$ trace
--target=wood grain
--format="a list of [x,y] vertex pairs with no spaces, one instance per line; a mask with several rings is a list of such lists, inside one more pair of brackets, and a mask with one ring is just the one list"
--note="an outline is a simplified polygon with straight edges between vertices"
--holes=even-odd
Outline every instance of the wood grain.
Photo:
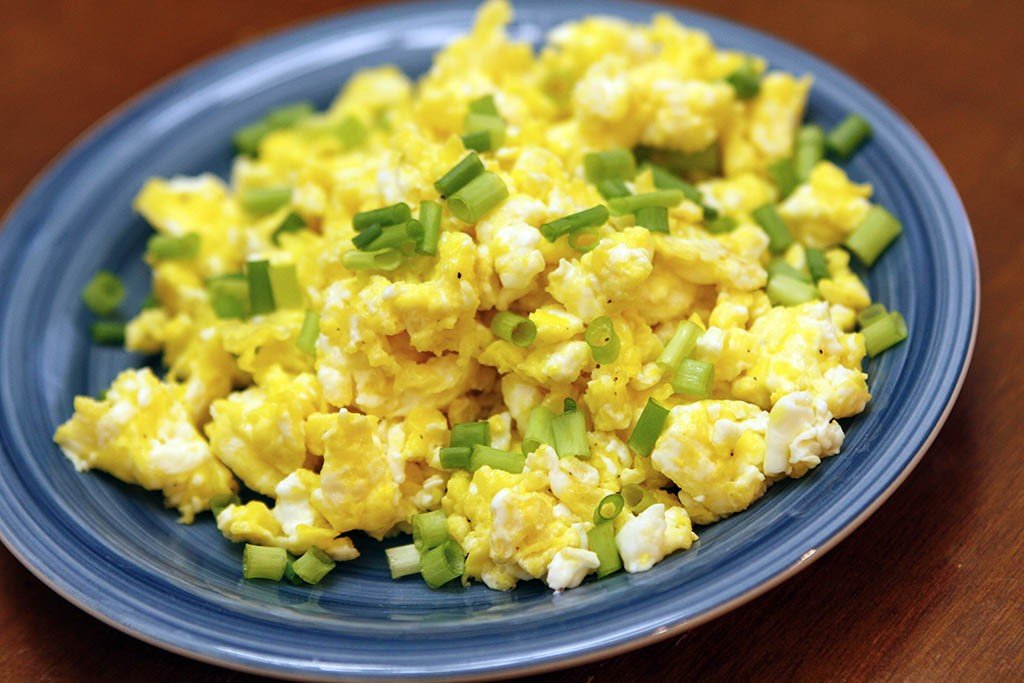
[[[1024,673],[1024,452],[1018,430],[1024,405],[1024,365],[1020,357],[1024,327],[1024,252],[1020,202],[1024,194],[1024,104],[1019,67],[1024,5],[1018,2],[919,1],[699,0],[695,5],[776,34],[828,58],[886,98],[922,132],[949,169],[972,218],[982,266],[983,304],[975,359],[959,401],[931,451],[900,490],[861,529],[809,569],[755,601],[685,635],[624,656],[534,680],[572,682],[636,680],[1020,680]],[[128,0],[97,3],[0,0],[0,129],[3,133],[0,207],[7,207],[39,171],[86,127],[138,91],[195,60],[289,24],[357,3],[321,0],[146,3]],[[127,637],[77,610],[37,581],[5,551],[0,549],[0,679],[7,681],[248,681],[257,679],[176,657]]]

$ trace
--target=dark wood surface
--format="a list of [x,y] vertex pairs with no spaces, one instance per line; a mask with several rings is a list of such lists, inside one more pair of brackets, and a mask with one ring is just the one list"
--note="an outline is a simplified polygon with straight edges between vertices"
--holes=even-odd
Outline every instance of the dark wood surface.
[[[980,332],[972,366],[957,405],[928,455],[894,496],[853,535],[803,573],[732,613],[683,635],[636,652],[535,680],[574,682],[629,680],[1020,680],[1024,674],[1024,444],[1019,429],[1024,402],[1024,296],[1024,209],[1024,100],[1020,67],[1024,5],[1018,2],[920,1],[700,0],[691,4],[773,33],[826,57],[887,99],[919,129],[945,163],[966,204],[978,243],[983,285]],[[179,0],[175,2],[0,0],[0,207],[6,208],[44,166],[93,122],[137,92],[191,62],[281,27],[356,3],[321,0],[266,2]],[[250,677],[177,657],[126,636],[84,614],[51,592],[0,547],[0,681],[249,681]]]

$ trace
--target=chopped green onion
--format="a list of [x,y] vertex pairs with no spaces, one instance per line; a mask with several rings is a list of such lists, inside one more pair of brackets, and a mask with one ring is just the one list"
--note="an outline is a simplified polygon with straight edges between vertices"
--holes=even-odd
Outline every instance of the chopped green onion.
[[297,559],[291,553],[287,553],[287,561],[283,578],[283,580],[287,580],[291,584],[295,586],[301,586],[305,585],[305,581],[294,572],[294,563]]
[[753,211],[751,215],[769,237],[769,249],[774,254],[779,254],[783,252],[792,244],[794,240],[785,223],[779,215],[774,204],[769,203],[760,206]]
[[614,524],[606,522],[594,526],[588,532],[588,547],[597,555],[599,562],[597,577],[601,578],[618,571],[622,568],[622,564],[615,541]]
[[766,268],[769,278],[779,275],[783,275],[805,282],[812,282],[811,277],[793,266],[780,257],[777,257],[770,262]]
[[420,571],[425,582],[432,588],[438,588],[463,575],[465,564],[465,555],[458,543],[453,540],[449,539],[445,543],[422,554],[420,560]]
[[443,510],[433,510],[435,511],[420,513],[412,516],[412,533],[415,547],[421,552],[431,549],[440,545],[449,538],[446,516]]
[[560,458],[573,456],[583,458],[589,457],[590,449],[587,437],[586,422],[583,412],[574,408],[552,418],[552,429],[554,440],[554,445],[556,452]]
[[383,235],[383,229],[380,225],[374,224],[356,233],[352,240],[353,245],[358,249],[362,251],[368,251],[372,243]]
[[304,297],[302,289],[297,277],[297,269],[294,263],[270,266],[269,273],[275,308],[280,309],[289,309],[302,308],[304,304]]
[[188,233],[182,236],[154,235],[148,239],[146,253],[151,259],[159,261],[168,260],[187,260],[195,258],[199,254],[201,243],[200,236],[196,233]]
[[621,492],[627,507],[635,513],[639,514],[655,503],[656,499],[650,491],[636,484],[627,484],[622,487]]
[[542,444],[554,445],[554,436],[552,425],[554,415],[551,410],[542,405],[537,405],[531,410],[521,448],[524,455],[528,454],[534,451]]
[[537,335],[537,329],[535,323],[527,318],[508,311],[503,311],[495,315],[490,326],[492,332],[498,337],[519,347],[525,348],[532,344]]
[[616,518],[621,512],[624,506],[624,499],[621,494],[615,493],[604,497],[599,503],[595,509],[593,519],[595,525],[610,522]]
[[848,158],[866,141],[872,136],[872,129],[870,123],[860,115],[852,114],[848,116],[829,133],[826,139],[826,144],[830,152],[842,159]]
[[814,285],[782,274],[771,277],[768,281],[766,290],[769,300],[773,305],[794,306],[819,298],[819,292]]
[[437,181],[433,185],[443,198],[454,194],[476,177],[485,172],[484,166],[477,153],[471,152]]
[[161,304],[155,294],[151,291],[146,297],[141,304],[140,308],[144,310],[160,308]]
[[305,220],[298,214],[294,212],[290,212],[282,221],[272,234],[271,240],[274,245],[279,245],[280,236],[284,234],[301,231],[307,227]]
[[861,330],[865,343],[865,348],[870,357],[874,357],[894,345],[908,338],[908,329],[904,318],[900,313],[895,311],[872,321]]
[[372,210],[357,213],[353,218],[353,227],[358,233],[375,225],[382,228],[407,222],[412,218],[411,209],[406,203],[400,203]]
[[886,307],[880,303],[873,303],[859,312],[857,318],[858,323],[861,328],[865,327],[888,314]]
[[470,457],[472,448],[468,446],[449,446],[440,448],[439,453],[440,464],[443,469],[469,469],[470,463]]
[[266,579],[276,581],[280,581],[284,574],[287,563],[287,553],[284,548],[268,547],[246,544],[243,551],[242,569],[244,578],[249,580],[256,579]]
[[506,199],[509,195],[508,189],[501,177],[494,173],[486,171],[478,175],[448,198],[448,206],[451,212],[463,222],[471,224],[476,223],[489,211]]
[[332,132],[346,150],[352,149],[364,143],[368,139],[369,131],[366,126],[360,119],[352,115],[344,117],[334,128]]
[[367,252],[356,250],[346,252],[342,258],[343,265],[350,270],[356,271],[361,270],[373,270],[392,271],[398,268],[404,260],[402,253],[393,249],[385,249],[374,252]]
[[521,453],[506,451],[479,444],[472,446],[469,469],[474,471],[486,466],[516,474],[521,473],[525,464],[525,456]]
[[317,585],[335,566],[335,562],[322,549],[313,546],[294,562],[292,566],[295,574],[308,584]]
[[504,143],[506,135],[506,125],[504,121],[500,116],[470,112],[465,116],[464,129],[467,135],[471,135],[482,132],[489,133],[489,144],[488,149],[499,149]]
[[461,136],[463,144],[466,149],[478,152],[486,152],[496,148],[492,141],[492,132],[485,130],[465,134]]
[[666,150],[642,146],[638,146],[634,151],[639,160],[661,166],[676,175],[685,175],[691,173],[716,174],[720,169],[720,157],[717,143],[713,143],[705,149],[691,153],[686,153],[675,150]]
[[709,362],[687,358],[682,360],[673,380],[672,384],[675,392],[697,398],[709,398],[714,384],[714,365]]
[[265,116],[264,121],[270,128],[274,130],[292,127],[302,120],[313,114],[315,110],[312,104],[307,101],[303,101],[283,106],[272,110]]
[[247,277],[242,272],[211,277],[207,279],[206,286],[211,306],[218,318],[225,319],[243,319],[249,316],[249,289]]
[[122,302],[125,296],[125,289],[123,283],[114,273],[102,269],[94,276],[82,291],[81,297],[85,305],[93,314],[103,316],[112,314]]
[[420,573],[420,552],[413,543],[405,545],[385,549],[388,566],[393,580],[407,576]]
[[270,263],[266,260],[257,260],[246,263],[246,274],[248,282],[249,300],[249,307],[251,314],[256,315],[264,314],[273,312],[276,308],[270,276]]
[[566,397],[563,401],[563,412],[571,412],[577,410],[577,403],[573,398]]
[[319,337],[320,329],[319,330],[320,314],[311,310],[307,310],[296,342],[298,348],[308,355],[316,356],[316,344]]
[[636,174],[636,163],[633,155],[628,149],[612,149],[599,152],[587,153],[584,158],[584,169],[587,180],[593,184],[603,180],[614,179],[625,180],[632,179]]
[[233,141],[235,148],[238,153],[254,157],[258,154],[259,146],[263,138],[273,130],[263,121],[259,121],[240,128],[233,134]]
[[629,196],[631,193],[624,180],[619,179],[606,179],[595,183],[596,188],[605,200],[620,197]]
[[738,99],[743,100],[748,100],[758,95],[760,91],[760,76],[751,60],[746,60],[744,64],[726,76],[725,80],[732,86]]
[[719,218],[719,213],[718,209],[710,205],[705,205],[701,208],[703,208],[702,217],[705,222],[713,222]]
[[822,250],[814,248],[805,248],[805,258],[808,270],[812,278],[815,283],[822,279],[826,279],[830,278],[830,273],[828,269],[827,261]]
[[451,430],[450,445],[454,447],[472,447],[476,445],[490,445],[490,429],[488,421],[480,421],[455,424]]
[[814,125],[804,125],[797,131],[793,161],[794,169],[798,179],[802,181],[807,179],[814,167],[824,156],[825,137],[821,127]]
[[241,501],[237,494],[232,493],[228,494],[222,494],[212,497],[209,501],[209,507],[214,517],[218,517],[221,512],[232,505],[239,505]]
[[646,457],[650,455],[663,429],[669,413],[668,409],[652,398],[649,398],[629,437],[627,444],[633,451],[642,456]]
[[719,217],[705,224],[705,226],[708,231],[713,234],[724,234],[732,231],[739,225],[737,220],[729,216],[719,216]]
[[681,190],[674,189],[660,190],[647,193],[625,197],[614,198],[608,201],[608,206],[613,215],[619,215],[632,214],[642,208],[655,206],[669,208],[676,206],[684,200],[685,196]]
[[498,116],[499,114],[492,94],[488,94],[480,97],[472,101],[468,104],[468,111],[471,113]]
[[442,213],[442,206],[435,201],[425,200],[420,203],[419,220],[423,229],[423,236],[417,243],[416,249],[417,253],[429,255],[436,255],[440,236],[440,229]]
[[287,205],[291,200],[293,189],[289,186],[273,186],[261,188],[250,188],[242,191],[239,196],[239,201],[243,209],[249,214],[267,214]]
[[871,267],[881,254],[902,232],[902,226],[899,220],[881,206],[874,205],[870,208],[861,222],[845,242],[845,246],[856,255],[867,266]]
[[[424,234],[422,223],[414,219],[401,224],[393,225],[382,228],[381,234],[366,247],[365,251],[378,251],[384,249],[400,248],[410,243],[416,243]],[[367,232],[373,232],[372,228],[356,235],[358,237]]]
[[613,363],[619,355],[621,342],[615,331],[611,318],[607,316],[602,316],[591,321],[584,334],[584,340],[588,345],[596,362],[602,364]]
[[599,230],[595,228],[585,228],[569,233],[567,241],[570,247],[575,250],[584,253],[591,251],[597,246],[600,241],[601,237]]
[[655,164],[650,164],[649,167],[651,171],[654,185],[659,189],[676,189],[682,191],[686,199],[698,204],[703,204],[703,193],[695,186],[683,180],[676,175],[664,168]]
[[786,158],[777,160],[768,166],[766,170],[769,176],[779,191],[780,198],[784,199],[790,195],[794,189],[798,186],[800,181],[791,159]]
[[680,322],[669,342],[665,346],[658,358],[657,363],[664,370],[670,370],[674,372],[678,367],[682,359],[690,355],[695,348],[698,338],[703,334],[703,330],[696,324],[689,320]]
[[609,215],[608,209],[601,204],[588,209],[562,217],[541,225],[540,230],[543,236],[550,242],[554,242],[563,235],[587,228],[600,226],[607,222]]
[[91,335],[94,342],[101,345],[119,345],[123,344],[125,336],[125,324],[119,321],[105,320],[96,320],[91,325]]
[[635,214],[636,224],[646,228],[652,232],[669,233],[668,208],[657,206],[650,206],[637,209]]

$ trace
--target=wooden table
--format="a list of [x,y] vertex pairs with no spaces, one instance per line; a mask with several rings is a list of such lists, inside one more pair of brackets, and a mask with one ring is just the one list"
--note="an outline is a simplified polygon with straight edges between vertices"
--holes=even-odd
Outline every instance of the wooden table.
[[[701,0],[695,5],[768,31],[825,56],[894,104],[932,144],[959,188],[973,222],[983,273],[981,328],[971,370],[958,403],[928,455],[899,491],[856,533],[806,571],[744,607],[684,635],[631,654],[539,679],[548,681],[655,680],[1020,680],[1024,671],[1024,443],[1018,430],[1024,408],[1024,228],[1024,93],[1019,89],[1024,5],[1013,0],[971,3],[967,0],[866,0],[838,3],[815,0]],[[174,3],[5,0],[0,16],[0,132],[0,206],[7,206],[43,167],[86,127],[132,95],[186,64],[271,30],[354,3],[325,0],[266,2],[179,0]],[[133,640],[89,617],[54,595],[0,548],[0,680],[238,681],[252,678],[190,661]]]

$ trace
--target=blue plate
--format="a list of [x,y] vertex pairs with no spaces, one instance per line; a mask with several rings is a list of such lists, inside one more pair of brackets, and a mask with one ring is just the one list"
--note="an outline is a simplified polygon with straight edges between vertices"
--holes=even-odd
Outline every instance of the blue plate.
[[[148,288],[140,256],[150,229],[131,211],[131,201],[147,176],[229,170],[231,131],[276,105],[306,98],[324,105],[353,70],[392,61],[412,75],[424,72],[434,52],[469,27],[475,6],[470,1],[389,7],[330,18],[258,42],[202,64],[137,99],[91,132],[39,179],[9,216],[0,238],[0,534],[13,553],[53,589],[89,613],[138,638],[190,657],[256,672],[308,679],[403,677],[445,679],[522,673],[587,661],[655,641],[719,615],[775,585],[833,546],[878,507],[922,456],[950,410],[966,370],[976,330],[979,291],[975,250],[968,222],[956,191],[935,156],[912,128],[875,96],[825,62],[763,34],[699,13],[668,9],[686,23],[707,30],[720,45],[764,55],[775,68],[816,76],[808,118],[830,126],[851,110],[863,113],[874,124],[875,138],[847,167],[853,179],[874,184],[877,200],[902,219],[906,232],[866,277],[874,296],[906,314],[911,340],[868,364],[874,398],[867,412],[850,423],[844,452],[799,481],[780,484],[750,510],[702,531],[699,547],[673,556],[645,574],[615,576],[557,596],[529,583],[507,594],[476,587],[430,591],[419,580],[390,581],[380,544],[358,539],[363,556],[314,589],[241,582],[238,549],[220,537],[208,515],[192,528],[179,526],[154,495],[97,474],[78,475],[50,440],[55,427],[69,416],[74,394],[97,394],[120,369],[144,359],[89,344],[87,315],[77,297],[97,269],[114,269],[129,283],[134,311]],[[551,26],[580,16],[575,4],[523,0],[512,34],[537,43]],[[659,7],[604,0],[587,4],[587,11],[646,21]]]

